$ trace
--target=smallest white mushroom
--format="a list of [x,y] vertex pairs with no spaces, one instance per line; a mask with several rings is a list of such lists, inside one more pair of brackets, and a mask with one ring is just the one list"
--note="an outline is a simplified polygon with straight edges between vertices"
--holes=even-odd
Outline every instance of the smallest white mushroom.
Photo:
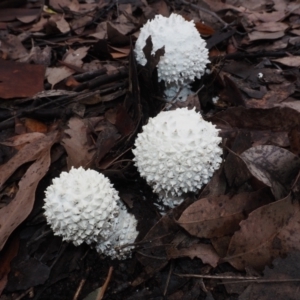
[[46,190],[45,205],[44,203],[45,215],[48,223],[51,227],[55,235],[62,236],[63,240],[72,242],[76,246],[83,243],[92,244],[96,244],[97,251],[113,258],[123,259],[130,257],[133,246],[122,248],[125,244],[132,244],[135,240],[138,234],[136,228],[137,222],[133,215],[129,214],[109,180],[102,174],[90,169],[85,170],[81,167],[77,169],[73,168],[68,172],[62,172],[58,178],[53,179],[53,183]]

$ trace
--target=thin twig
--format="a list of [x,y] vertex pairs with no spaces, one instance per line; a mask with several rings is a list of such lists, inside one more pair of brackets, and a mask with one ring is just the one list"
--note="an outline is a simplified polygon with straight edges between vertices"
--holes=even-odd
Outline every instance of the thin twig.
[[191,277],[196,278],[213,279],[228,279],[245,280],[256,280],[260,279],[260,277],[250,276],[237,276],[219,275],[209,275],[191,274],[184,274],[174,273],[174,275],[176,275],[180,277]]
[[253,279],[251,280],[247,280],[229,281],[228,282],[216,283],[219,285],[224,284],[228,284],[245,283],[285,283],[296,282],[300,282],[300,279],[255,279],[257,280]]
[[110,267],[108,273],[107,277],[97,296],[96,300],[102,300],[104,296],[104,294],[107,288],[112,276],[113,268],[114,267]]
[[86,278],[83,278],[80,282],[80,283],[73,298],[73,300],[78,300],[78,298],[83,287],[86,281]]
[[165,286],[163,295],[166,296],[168,287],[169,285],[170,279],[173,269],[174,266],[173,261],[170,266],[170,268],[167,279],[166,284]]

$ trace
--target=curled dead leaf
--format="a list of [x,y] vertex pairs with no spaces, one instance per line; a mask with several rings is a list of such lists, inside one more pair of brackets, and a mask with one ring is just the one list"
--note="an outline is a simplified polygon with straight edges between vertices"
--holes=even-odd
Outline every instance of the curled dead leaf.
[[287,196],[289,189],[299,170],[300,166],[300,158],[287,150],[273,145],[258,145],[260,146],[253,147],[243,152],[240,156],[246,164],[251,174],[266,185],[270,187],[274,195],[277,200]]

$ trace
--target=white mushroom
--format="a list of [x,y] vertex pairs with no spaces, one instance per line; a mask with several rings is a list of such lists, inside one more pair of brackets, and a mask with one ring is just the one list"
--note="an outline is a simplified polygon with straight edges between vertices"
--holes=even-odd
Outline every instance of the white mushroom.
[[[139,134],[135,142],[135,148],[133,152],[135,156],[134,160],[140,174],[152,187],[155,193],[165,193],[167,198],[169,195],[180,196],[184,193],[198,191],[203,185],[208,183],[215,170],[219,168],[221,161],[222,150],[219,145],[222,139],[218,136],[218,131],[213,124],[204,120],[201,115],[194,110],[189,110],[186,108],[182,108],[171,111],[163,111],[154,118],[150,118],[148,124],[143,127],[143,132]],[[164,202],[168,205],[169,199]]]
[[53,183],[46,190],[45,205],[44,203],[45,215],[48,223],[51,227],[55,235],[62,236],[63,240],[72,242],[76,247],[84,242],[88,244],[96,244],[97,251],[113,258],[123,259],[130,256],[133,247],[128,247],[119,250],[120,246],[133,243],[138,233],[136,229],[137,222],[133,215],[129,214],[109,180],[102,174],[90,169],[85,170],[81,167],[77,169],[73,168],[68,172],[62,172],[58,178],[53,179]]
[[206,43],[200,36],[193,21],[186,21],[182,16],[172,13],[169,18],[157,14],[154,19],[149,21],[141,28],[140,33],[135,46],[135,54],[138,63],[144,66],[147,62],[143,49],[145,47],[147,38],[151,36],[153,47],[152,52],[153,56],[157,50],[164,47],[165,51],[158,64],[158,73],[159,81],[164,80],[166,84],[184,85],[194,81],[195,77],[199,78],[204,74],[206,66],[209,62],[208,57],[208,51],[206,47]]

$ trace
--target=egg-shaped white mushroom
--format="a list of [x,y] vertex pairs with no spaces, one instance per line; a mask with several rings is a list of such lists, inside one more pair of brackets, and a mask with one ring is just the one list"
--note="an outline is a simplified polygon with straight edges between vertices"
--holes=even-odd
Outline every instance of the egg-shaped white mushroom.
[[[71,242],[76,246],[83,243],[92,244],[96,244],[97,251],[113,258],[125,258],[130,256],[132,247],[124,248],[120,253],[118,249],[121,245],[133,243],[138,233],[136,229],[136,221],[134,217],[127,212],[126,208],[119,198],[118,193],[108,179],[102,174],[90,169],[85,170],[81,167],[77,169],[73,168],[68,172],[62,172],[45,191],[44,208],[47,221],[55,235],[61,236],[63,240]],[[121,235],[124,226],[130,234],[125,234]],[[127,222],[126,218],[133,221]],[[128,224],[133,227],[128,228]],[[103,243],[103,247],[98,246]]]
[[164,80],[166,84],[173,83],[183,85],[194,81],[195,77],[200,78],[204,73],[206,66],[209,62],[208,55],[208,50],[206,47],[206,43],[201,37],[195,26],[194,21],[186,21],[182,16],[173,13],[168,18],[161,15],[156,15],[154,19],[149,21],[141,28],[140,33],[135,45],[135,54],[138,63],[144,66],[148,62],[142,49],[145,47],[147,38],[150,36],[153,44],[152,52],[153,56],[157,50],[164,47],[165,52],[163,56],[161,57],[157,67],[159,81]]
[[213,124],[204,120],[201,115],[194,110],[189,110],[185,107],[170,111],[164,111],[160,113],[154,118],[150,118],[148,124],[143,127],[143,132],[138,134],[133,151],[135,164],[141,176],[145,178],[148,184],[152,186],[154,192],[159,193],[163,192],[167,195],[173,195],[180,196],[184,193],[198,191],[203,185],[207,183],[212,176],[214,171],[218,169],[222,160],[222,150],[220,146],[221,139],[218,135],[219,131]]

